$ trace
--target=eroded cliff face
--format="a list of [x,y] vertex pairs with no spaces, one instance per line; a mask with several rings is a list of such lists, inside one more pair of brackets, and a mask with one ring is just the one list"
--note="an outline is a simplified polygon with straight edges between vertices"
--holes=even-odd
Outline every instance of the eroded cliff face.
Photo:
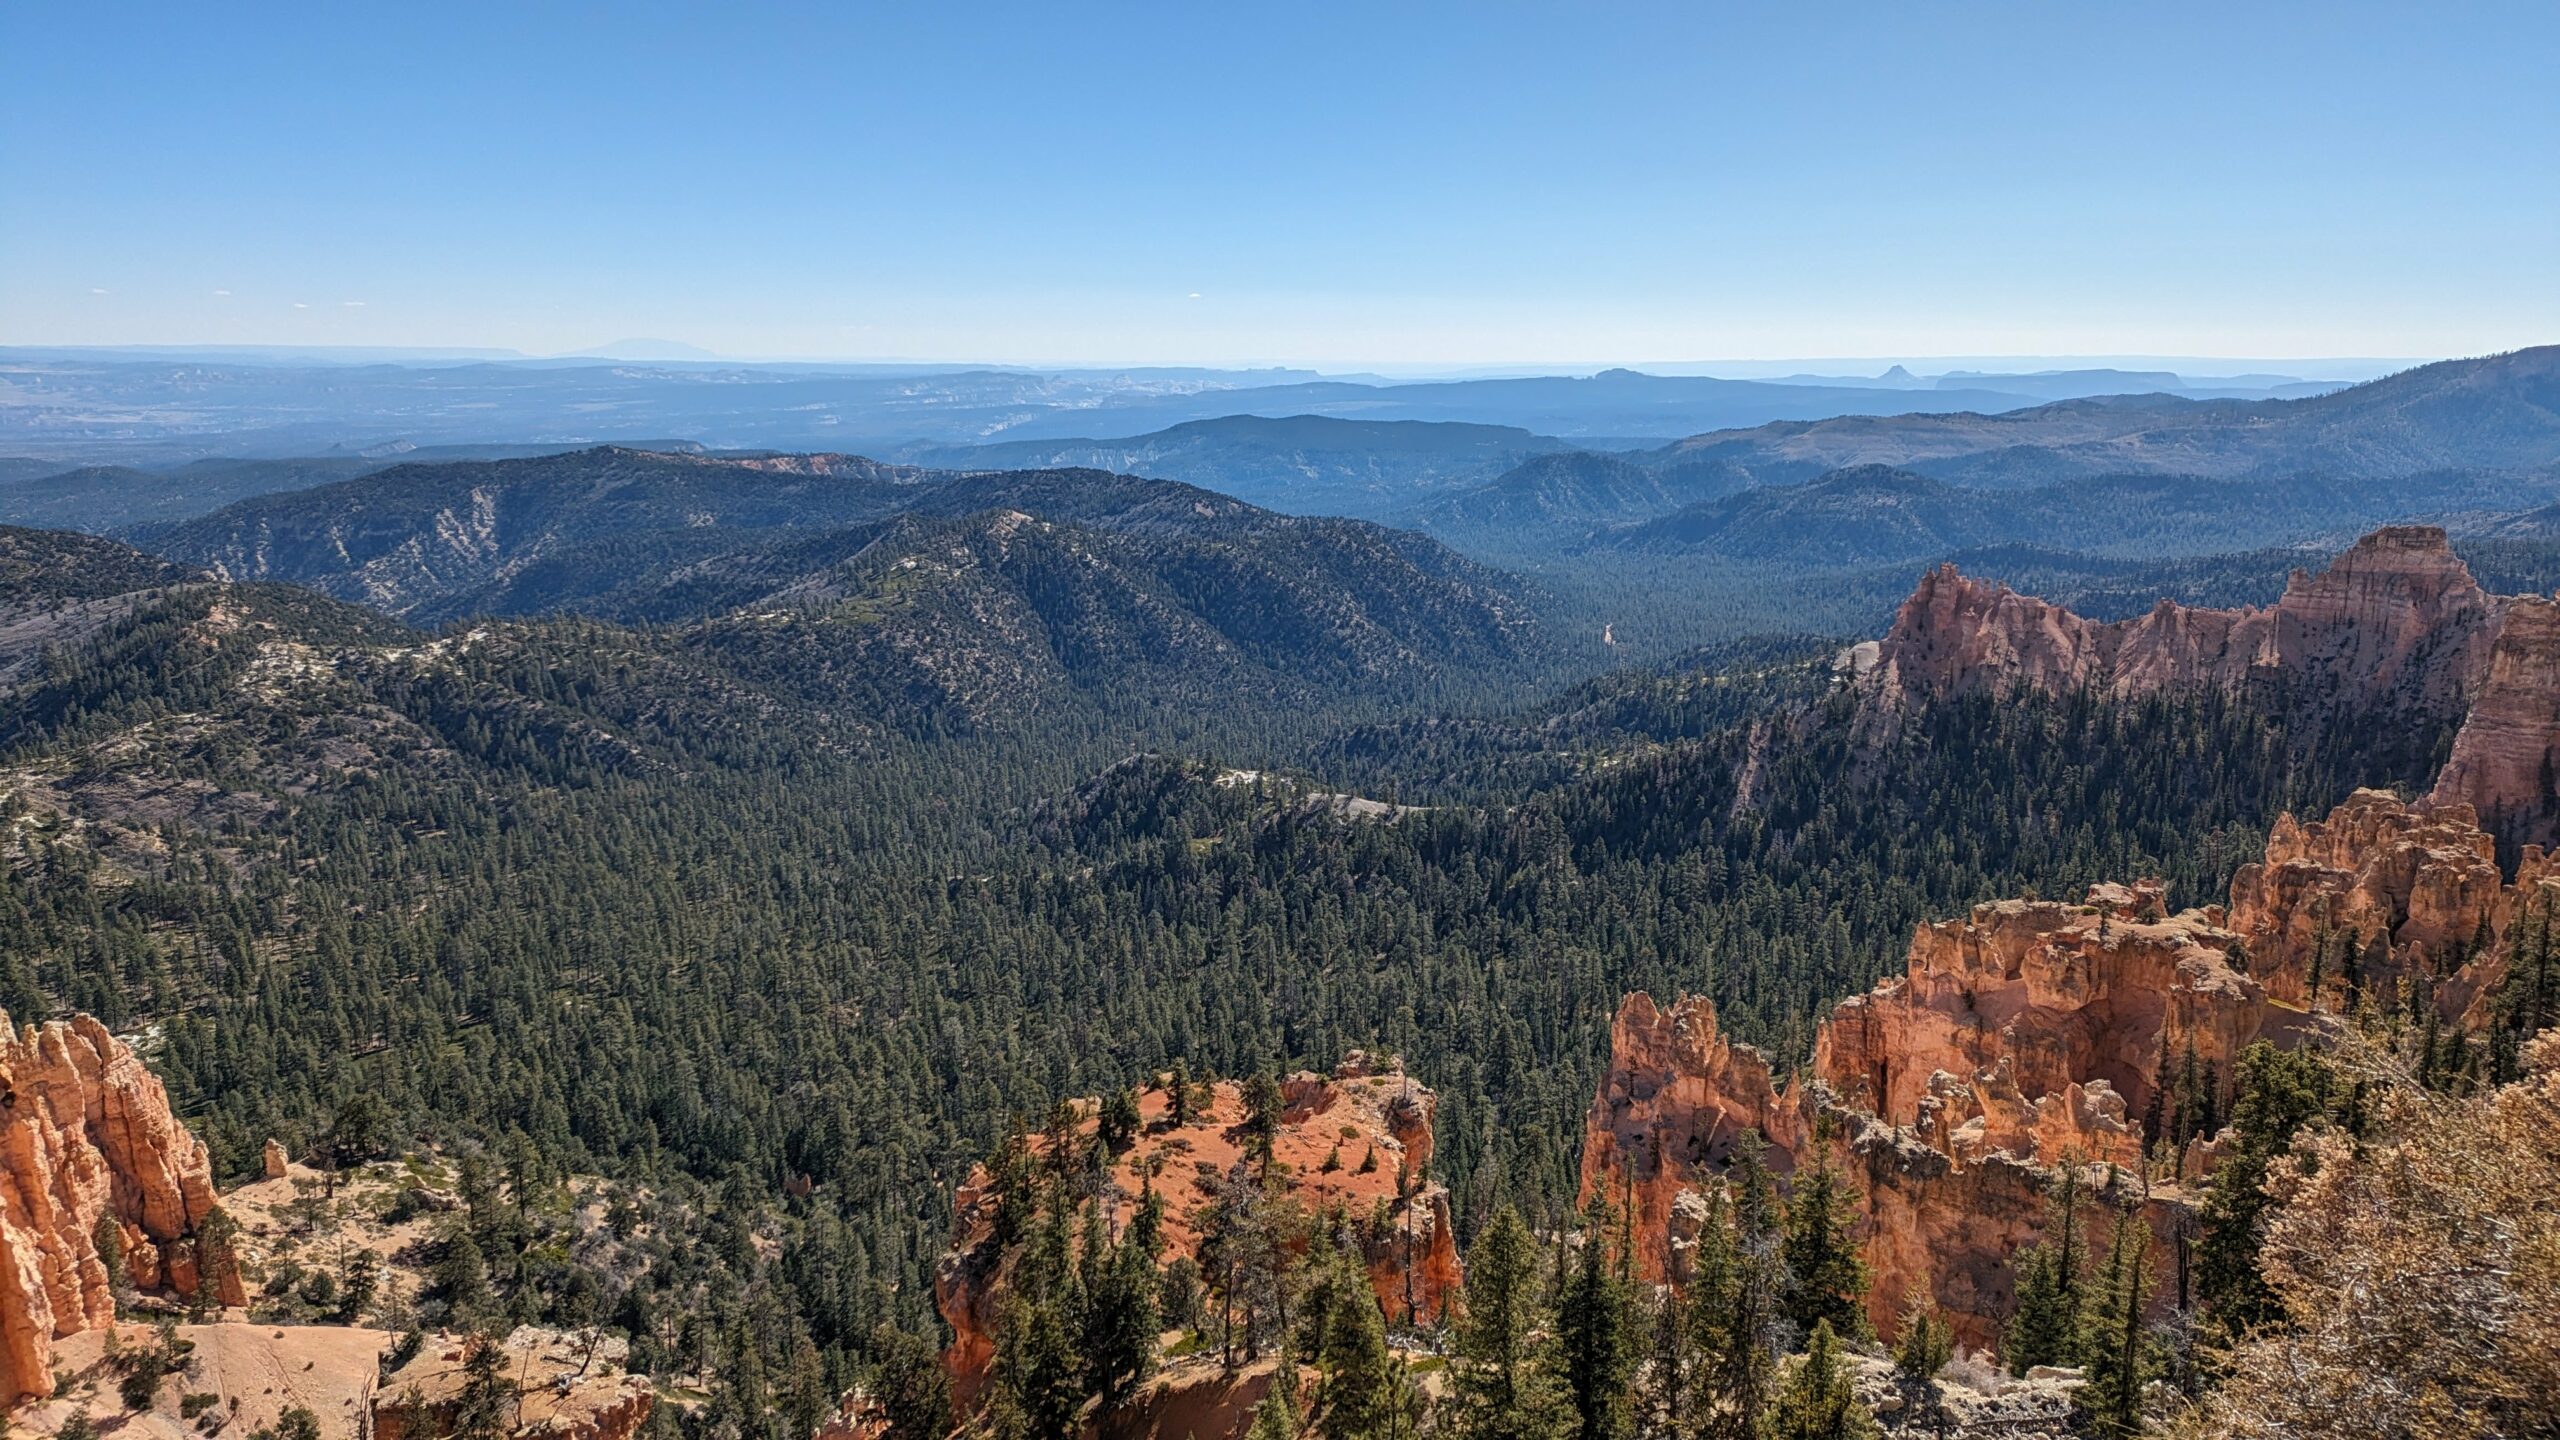
[[[1764,1161],[1783,1177],[1813,1163],[1820,1146],[1860,1193],[1866,1258],[1871,1268],[1870,1318],[1888,1336],[1913,1294],[1929,1294],[1969,1346],[1989,1345],[2015,1300],[2009,1258],[2039,1234],[2048,1168],[2035,1160],[2034,1141],[2009,1137],[2017,1152],[1981,1144],[1957,1154],[1930,1142],[1922,1130],[1892,1125],[1843,1101],[1825,1085],[1773,1087],[1765,1059],[1719,1035],[1713,1005],[1702,997],[1684,996],[1666,1010],[1642,992],[1624,1002],[1614,1027],[1612,1059],[1590,1117],[1582,1168],[1583,1191],[1633,1208],[1639,1272],[1649,1280],[1685,1285],[1703,1208],[1695,1187],[1715,1182],[1732,1163],[1734,1145],[1744,1130],[1757,1130],[1768,1143]],[[2179,1203],[2164,1190],[2151,1205],[2155,1225],[2172,1227]],[[2107,1183],[2104,1167],[2088,1170],[2093,1188]],[[2119,1118],[2104,1133],[2121,1132]]]
[[2054,693],[2085,686],[2127,696],[2184,688],[2280,687],[2287,700],[2376,725],[2459,724],[2450,757],[2433,782],[2436,803],[2471,805],[2491,832],[2511,841],[2552,844],[2560,827],[2560,604],[2541,597],[2499,597],[2482,590],[2436,526],[2392,526],[2366,536],[2319,574],[2296,571],[2272,606],[2225,610],[2188,607],[2164,600],[2145,616],[2105,624],[1943,566],[1924,576],[1869,659],[1856,666],[1869,679],[1870,719],[1889,716],[1915,701],[2015,687]]
[[[2080,903],[2014,900],[1976,906],[1967,917],[1919,927],[1902,975],[1839,1004],[1819,1029],[1808,1078],[1782,1081],[1761,1054],[1720,1034],[1710,1002],[1688,996],[1666,1009],[1642,993],[1623,1002],[1585,1140],[1583,1190],[1633,1207],[1641,1269],[1650,1278],[1680,1283],[1702,1208],[1691,1188],[1722,1176],[1744,1129],[1760,1132],[1772,1170],[1791,1175],[1825,1150],[1861,1189],[1874,1323],[1889,1335],[1912,1295],[1928,1295],[1971,1346],[1992,1343],[2015,1298],[2010,1260],[2043,1226],[2045,1185],[2058,1164],[2083,1163],[2093,1191],[2113,1181],[2160,1233],[2161,1305],[2175,1298],[2169,1274],[2195,1182],[2212,1162],[2210,1140],[2185,1151],[2186,1170],[2142,1187],[2145,1115],[2178,1073],[2230,1077],[2238,1052],[2259,1039],[2290,1047],[2322,1035],[2348,1001],[2338,954],[2376,955],[2359,977],[2367,996],[2397,996],[2400,979],[2423,986],[2449,1022],[2477,1024],[2503,970],[2506,933],[2528,906],[2560,905],[2560,878],[2543,852],[2529,848],[2510,878],[2469,806],[2403,802],[2382,791],[2360,791],[2320,822],[2280,821],[2263,861],[2240,870],[2230,903],[2172,913],[2157,883],[2095,886]],[[2316,1006],[2308,1002],[2312,955],[2325,943],[2330,959]]]
[[2419,988],[2446,1021],[2472,1029],[2486,1023],[2486,1002],[2506,973],[2506,943],[2511,927],[2531,906],[2560,906],[2560,867],[2538,846],[2524,846],[2512,877],[2499,867],[2494,840],[2470,804],[2429,798],[2406,804],[2384,791],[2360,790],[2321,821],[2303,823],[2286,814],[2271,831],[2265,861],[2244,866],[2234,876],[2229,926],[2243,940],[2248,968],[2273,997],[2292,1005],[2308,1005],[2313,971],[2319,970],[2321,1007],[2344,1007],[2350,984],[2364,994],[2395,1002],[2406,985]]
[[[97,1246],[105,1220],[120,1237],[123,1266],[133,1286],[191,1295],[208,1280],[195,1252],[196,1229],[215,1206],[207,1151],[172,1115],[165,1091],[128,1047],[87,1016],[17,1030],[0,1017],[8,1037],[0,1042],[0,1402],[51,1394],[53,1341],[111,1324],[115,1308],[107,1266]],[[223,1304],[245,1303],[234,1268],[212,1266]]]
[[2320,573],[2294,572],[2282,597],[2273,606],[2220,610],[2182,606],[2165,600],[2144,616],[2103,624],[1943,566],[1924,577],[1880,645],[1877,667],[1895,695],[1934,696],[2015,685],[2051,691],[2091,685],[2130,695],[2183,686],[2235,686],[2260,678],[2284,677],[2358,709],[2461,704],[2484,674],[2505,602],[2482,591],[2437,526],[2393,526],[2369,534]]
[[2453,749],[2436,782],[2432,797],[2439,802],[2472,805],[2497,833],[2547,842],[2560,833],[2560,792],[2555,792],[2555,773],[2560,773],[2560,603],[2532,596],[2510,603]]
[[[1384,1312],[1392,1323],[1435,1324],[1462,1280],[1446,1190],[1426,1177],[1433,1144],[1434,1095],[1395,1066],[1354,1055],[1327,1077],[1301,1071],[1281,1083],[1285,1108],[1272,1154],[1287,1202],[1305,1217],[1334,1216],[1355,1235]],[[1220,1081],[1207,1087],[1186,1124],[1172,1124],[1170,1094],[1161,1084],[1139,1093],[1141,1127],[1133,1145],[1111,1158],[1100,1197],[1117,1235],[1150,1185],[1165,1200],[1163,1263],[1198,1255],[1203,1210],[1217,1185],[1246,1155],[1242,1086]],[[980,1401],[994,1354],[994,1322],[1009,1264],[992,1240],[999,1196],[991,1173],[976,1166],[956,1194],[954,1243],[936,1272],[936,1304],[954,1334],[943,1358],[963,1410]],[[1079,1136],[1093,1136],[1098,1106],[1090,1100],[1080,1106]],[[1046,1136],[1033,1138],[1034,1150],[1045,1154]]]

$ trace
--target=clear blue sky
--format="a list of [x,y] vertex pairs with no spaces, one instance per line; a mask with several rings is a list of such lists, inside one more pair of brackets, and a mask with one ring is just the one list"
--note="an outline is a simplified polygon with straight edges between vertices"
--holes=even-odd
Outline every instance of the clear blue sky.
[[543,353],[649,335],[737,355],[1198,362],[1509,362],[1981,354],[2446,355],[2560,340],[2560,6],[2303,4],[1267,5],[124,4],[0,4],[0,342],[492,345]]

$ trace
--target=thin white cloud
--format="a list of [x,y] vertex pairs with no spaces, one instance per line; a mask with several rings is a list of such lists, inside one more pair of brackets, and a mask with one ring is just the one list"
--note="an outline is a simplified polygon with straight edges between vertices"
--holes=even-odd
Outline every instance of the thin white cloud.
[[1201,292],[1190,292],[1187,298],[1194,300],[1202,299]]
[[310,308],[305,302],[292,302],[292,307],[298,310]]
[[216,289],[211,293],[217,297],[229,297],[232,292],[228,289]]
[[363,308],[367,302],[359,300],[350,300],[340,302],[342,307],[347,308]]
[[111,293],[106,288],[100,287],[91,287],[90,294],[101,296]]

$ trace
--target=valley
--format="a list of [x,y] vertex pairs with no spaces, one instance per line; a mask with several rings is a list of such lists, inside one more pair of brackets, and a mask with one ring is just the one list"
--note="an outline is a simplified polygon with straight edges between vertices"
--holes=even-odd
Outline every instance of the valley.
[[[13,1386],[49,1430],[117,1417],[118,1354],[194,1354],[210,1403],[175,1382],[127,1408],[174,1433],[213,1408],[244,1431],[289,1423],[221,1378],[328,1359],[297,1403],[327,1434],[454,1430],[500,1391],[470,1363],[570,1378],[516,1385],[505,1430],[534,1434],[537,1388],[582,1440],[648,1433],[937,1437],[947,1425],[1260,1424],[1297,1370],[1392,1354],[1376,1404],[1450,1414],[1483,1378],[1480,1275],[1609,1253],[1626,1273],[1540,1288],[1537,1327],[1603,1303],[1669,1327],[1672,1360],[1625,1355],[1628,1405],[1679,1404],[1638,1382],[1706,1364],[1655,1292],[1741,1305],[1736,1256],[1787,1233],[1769,1356],[1838,1332],[1848,1379],[1901,1429],[1958,1413],[1983,1434],[2091,1414],[2106,1370],[2020,1318],[2093,1277],[2095,1234],[2141,1251],[2125,1325],[2190,1328],[2285,1303],[2256,1270],[2257,1191],[2233,1189],[2306,1126],[2383,1126],[2326,1086],[2368,1052],[2392,1057],[2395,1104],[2529,1105],[2559,988],[2544,910],[2560,707],[2547,624],[2560,557],[2529,424],[2548,351],[2469,365],[2390,395],[2177,406],[2365,405],[2392,418],[2363,439],[2321,420],[2301,479],[2193,430],[2118,432],[2117,463],[2218,455],[2200,472],[2077,477],[2086,418],[2023,411],[1998,470],[1939,479],[1950,421],[1914,416],[1894,463],[1749,482],[1676,506],[1684,461],[1544,448],[1510,469],[1500,545],[1438,518],[1486,493],[1387,447],[1370,473],[1436,491],[1425,530],[1269,508],[1194,483],[1113,472],[626,447],[392,463],[171,518],[0,533],[0,1001],[167,1087],[148,1132],[190,1139],[176,1218],[155,1212],[109,1125],[68,1172],[6,1167],[30,1198],[92,1173],[51,1228],[0,1233],[52,1286],[47,1311],[0,1294]],[[1881,1349],[1935,1325],[1972,1359],[1961,1396],[1897,1380]],[[1108,1289],[1157,1330],[1074,1334],[1098,1369],[1045,1373],[1023,1336],[1105,1325]],[[227,1246],[236,1288],[207,1300],[164,1253]],[[2136,1372],[2207,1395],[2196,1354],[2165,1338]],[[1707,1414],[1769,1399],[1742,1349]],[[2292,1084],[2324,1097],[2279,1127],[2250,1118]],[[1511,462],[1524,430],[1466,436],[1475,464]],[[1015,457],[1045,464],[1130,458],[1076,442]],[[368,1298],[339,1306],[360,1249]]]

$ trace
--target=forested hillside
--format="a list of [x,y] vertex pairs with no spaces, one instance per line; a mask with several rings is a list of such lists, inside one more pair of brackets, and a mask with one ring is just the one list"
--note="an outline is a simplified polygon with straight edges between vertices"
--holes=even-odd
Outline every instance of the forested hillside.
[[[1042,647],[986,626],[990,592],[913,629],[841,612],[883,602],[863,574],[801,590],[802,615],[759,643],[760,610],[692,629],[622,630],[596,621],[520,622],[433,637],[303,590],[195,582],[134,557],[121,606],[16,681],[4,754],[13,814],[0,906],[0,1002],[19,1015],[79,1009],[161,1034],[155,1059],[231,1174],[249,1168],[265,1135],[313,1145],[354,1095],[377,1099],[410,1142],[524,1139],[559,1166],[688,1182],[788,1237],[777,1267],[734,1260],[788,1301],[773,1345],[805,1332],[845,1367],[872,1354],[874,1322],[923,1326],[922,1288],[959,1170],[1057,1097],[1108,1091],[1173,1063],[1242,1076],[1374,1048],[1399,1054],[1442,1095],[1435,1168],[1469,1238],[1505,1200],[1552,1219],[1571,1208],[1577,1138],[1617,995],[1639,986],[1712,995],[1737,1034],[1800,1058],[1821,1005],[1886,971],[1916,922],[1990,896],[2159,872],[2179,895],[2213,894],[2281,809],[2318,810],[2356,784],[2396,781],[2346,732],[2301,732],[2277,695],[1954,702],[1880,738],[1830,682],[1829,645],[1755,647],[1583,687],[1522,713],[1455,725],[1383,712],[1372,729],[1253,706],[1195,719],[1204,692],[1150,691],[1148,654],[1189,632],[1126,635],[1131,610],[1094,623],[1134,653],[1051,648],[1064,672],[1115,676],[1112,706],[1031,711],[1055,723],[915,726],[915,686],[973,675]],[[827,640],[828,626],[911,637],[912,683],[850,682],[864,658]],[[1353,630],[1332,629],[1305,681],[1348,699],[1373,667]],[[1026,523],[1006,522],[923,547],[1044,546]],[[1012,590],[1054,633],[1090,596]],[[30,597],[62,566],[29,565],[14,583]],[[1109,575],[1101,552],[1068,568]]]

